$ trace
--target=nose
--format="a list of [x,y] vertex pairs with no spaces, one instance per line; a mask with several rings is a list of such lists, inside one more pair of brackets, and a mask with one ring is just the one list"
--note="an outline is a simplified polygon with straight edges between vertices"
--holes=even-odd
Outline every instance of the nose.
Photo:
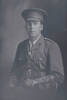
[[34,31],[35,29],[35,27],[33,23],[30,23],[29,28],[30,31]]
[[34,28],[34,24],[32,22],[30,25],[30,28]]

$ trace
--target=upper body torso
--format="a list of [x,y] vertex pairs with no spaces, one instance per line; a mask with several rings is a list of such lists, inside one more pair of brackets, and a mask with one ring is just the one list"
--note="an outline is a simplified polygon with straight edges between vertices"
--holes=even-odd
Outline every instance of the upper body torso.
[[17,50],[15,59],[12,71],[17,78],[18,80],[31,78],[34,79],[45,76],[46,75],[54,74],[57,77],[59,77],[57,78],[61,80],[59,81],[63,80],[64,72],[63,67],[62,58],[60,50],[58,46],[53,40],[46,38],[45,39],[42,35],[39,40],[32,46],[31,51],[30,48],[29,39],[25,40],[18,45],[18,49]]
[[[11,71],[10,83],[10,87],[20,86],[24,88],[25,89],[21,89],[24,91],[24,95],[27,95],[27,98],[29,98],[30,100],[32,99],[30,99],[33,96],[33,100],[37,100],[37,97],[40,100],[44,100],[42,99],[46,98],[46,100],[56,100],[57,98],[56,93],[60,95],[61,93],[61,96],[62,100],[63,100],[64,96],[62,94],[63,90],[64,74],[62,58],[60,50],[58,46],[53,40],[46,38],[45,39],[42,35],[39,40],[32,46],[31,50],[30,51],[30,46],[29,39],[25,40],[19,44],[16,52],[16,56],[14,62],[13,67]],[[30,79],[34,81],[35,84],[31,83]],[[44,77],[46,78],[41,78]],[[26,98],[26,96],[24,97],[25,98]],[[29,85],[29,89],[28,87]],[[58,90],[59,88],[59,92]],[[27,99],[23,99],[25,100]],[[36,82],[38,83],[35,83]]]

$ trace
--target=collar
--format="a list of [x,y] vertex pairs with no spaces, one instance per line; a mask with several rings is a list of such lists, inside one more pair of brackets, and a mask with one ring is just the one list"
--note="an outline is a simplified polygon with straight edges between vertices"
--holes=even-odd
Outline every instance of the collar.
[[36,42],[40,39],[41,35],[42,34],[40,34],[37,39],[33,41],[33,44],[29,39],[29,42],[31,46],[36,44]]

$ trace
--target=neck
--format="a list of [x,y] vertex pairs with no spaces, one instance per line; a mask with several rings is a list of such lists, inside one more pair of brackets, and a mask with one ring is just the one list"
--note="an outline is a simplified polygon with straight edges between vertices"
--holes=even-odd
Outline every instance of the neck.
[[31,37],[30,40],[33,44],[34,41],[38,41],[41,35],[41,33],[39,36],[35,37]]

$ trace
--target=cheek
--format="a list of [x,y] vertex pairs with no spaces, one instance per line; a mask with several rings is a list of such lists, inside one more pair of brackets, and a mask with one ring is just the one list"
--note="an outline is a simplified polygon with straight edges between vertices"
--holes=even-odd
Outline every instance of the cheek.
[[35,27],[39,28],[41,31],[43,29],[43,25],[41,24]]
[[29,29],[29,28],[26,24],[25,27],[26,31],[30,30]]
[[40,26],[34,28],[38,31],[42,31],[44,29]]

